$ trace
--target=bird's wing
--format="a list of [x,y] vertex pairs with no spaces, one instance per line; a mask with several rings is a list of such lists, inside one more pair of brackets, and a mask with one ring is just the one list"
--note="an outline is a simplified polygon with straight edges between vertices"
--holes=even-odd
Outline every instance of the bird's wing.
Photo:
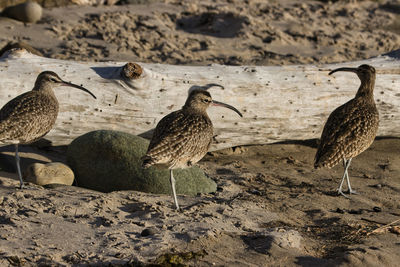
[[173,162],[186,157],[190,157],[196,154],[201,149],[207,150],[211,142],[212,134],[212,124],[208,117],[197,115],[186,115],[180,110],[179,110],[164,117],[157,125],[155,130],[147,152],[145,158],[150,159],[152,163],[156,164],[159,161]]
[[13,99],[3,106],[0,112],[0,139],[4,142],[12,142],[18,139],[20,143],[30,142],[28,139],[33,139],[30,141],[33,141],[47,133],[53,126],[58,113],[58,103],[53,101],[49,96],[32,91],[29,91]]
[[353,99],[334,110],[330,115],[324,127],[321,137],[320,144],[315,159],[315,166],[324,165],[335,166],[341,159],[342,161],[344,155],[352,153],[360,147],[360,143],[365,143],[372,133],[373,135],[376,131],[378,120],[378,114],[365,107],[365,105],[358,105],[357,99]]

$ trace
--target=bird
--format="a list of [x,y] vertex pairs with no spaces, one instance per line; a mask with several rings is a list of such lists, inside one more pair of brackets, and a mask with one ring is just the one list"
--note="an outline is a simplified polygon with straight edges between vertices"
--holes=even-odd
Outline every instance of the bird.
[[146,154],[142,158],[142,168],[148,168],[154,166],[170,170],[170,182],[175,206],[176,210],[180,210],[176,194],[175,185],[175,180],[173,176],[173,169],[190,167],[202,159],[207,152],[212,142],[213,134],[213,126],[206,110],[210,105],[228,108],[234,111],[242,117],[243,115],[235,107],[212,99],[211,95],[208,91],[200,89],[195,89],[190,92],[182,109],[172,112],[161,119],[156,126]]
[[24,186],[20,166],[20,159],[18,153],[18,144],[29,144],[39,139],[48,133],[54,125],[59,111],[59,103],[54,93],[53,88],[60,86],[66,86],[80,89],[88,93],[96,99],[96,96],[87,89],[81,86],[69,82],[63,81],[54,71],[43,71],[38,75],[32,90],[19,95],[11,100],[2,107],[0,111],[0,145],[15,145],[15,156],[17,171],[19,177],[21,190]]
[[323,129],[319,145],[315,156],[314,167],[317,168],[326,167],[331,168],[338,164],[343,159],[344,173],[338,189],[338,194],[348,197],[343,193],[342,189],[345,177],[347,181],[349,195],[358,193],[351,188],[348,170],[352,159],[367,149],[373,142],[377,133],[379,122],[379,114],[374,99],[373,93],[375,84],[376,74],[375,68],[364,63],[356,68],[340,68],[332,70],[328,75],[341,71],[352,72],[356,73],[361,82],[360,86],[354,98],[334,110],[329,116]]

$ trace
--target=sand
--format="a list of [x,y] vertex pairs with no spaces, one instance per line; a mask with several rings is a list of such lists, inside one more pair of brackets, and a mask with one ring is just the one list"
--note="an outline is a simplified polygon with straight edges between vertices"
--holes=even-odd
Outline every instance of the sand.
[[270,65],[343,62],[375,56],[398,49],[400,28],[398,12],[399,7],[393,4],[365,1],[344,4],[340,2],[334,4],[315,1],[247,1],[244,5],[242,0],[212,1],[207,0],[197,4],[187,1],[151,1],[151,5],[109,6],[94,7],[88,6],[74,6],[66,8],[44,9],[42,21],[36,24],[23,24],[3,18],[1,22],[0,37],[0,45],[12,40],[28,42],[48,57],[89,61],[133,61],[199,65],[215,63],[234,65]]
[[[348,199],[335,194],[342,174],[342,165],[330,169],[314,170],[312,166],[317,140],[308,140],[260,146],[241,146],[210,153],[198,164],[218,185],[218,192],[194,197],[178,196],[183,212],[175,212],[171,196],[149,194],[132,191],[120,191],[106,194],[76,187],[42,187],[31,184],[22,190],[17,189],[19,183],[14,168],[12,147],[0,147],[0,230],[0,265],[48,266],[84,264],[142,266],[146,264],[190,266],[397,266],[400,261],[399,223],[379,228],[400,219],[400,138],[378,138],[369,149],[353,160],[349,171],[353,187],[359,194]],[[43,19],[37,24],[25,24],[0,17],[0,46],[14,40],[27,42],[48,57],[74,60],[95,61],[111,60],[203,65],[214,63],[237,65],[271,65],[340,62],[369,58],[399,48],[399,3],[395,1],[386,2],[328,3],[313,1],[227,1],[217,0],[194,4],[190,1],[154,1],[149,5],[45,8]],[[23,167],[32,162],[65,161],[65,147],[37,148],[23,145],[20,156]]]

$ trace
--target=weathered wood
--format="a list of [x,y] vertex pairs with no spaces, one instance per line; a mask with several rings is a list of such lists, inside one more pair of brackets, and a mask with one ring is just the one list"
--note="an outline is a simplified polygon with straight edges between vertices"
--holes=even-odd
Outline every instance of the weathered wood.
[[287,140],[299,140],[319,137],[325,121],[332,110],[354,96],[360,83],[358,78],[353,73],[339,73],[328,77],[329,70],[342,66],[354,67],[363,64],[370,64],[378,70],[375,94],[381,121],[378,135],[399,136],[400,130],[400,94],[398,82],[400,71],[399,57],[394,53],[362,61],[318,66],[308,65],[268,66],[264,67],[215,65],[209,66],[181,66],[139,63],[143,71],[138,79],[126,78],[137,70],[132,64],[125,67],[126,76],[120,76],[125,63],[107,62],[81,62],[67,61],[45,58],[33,55],[23,50],[14,50],[0,58],[0,107],[19,94],[32,89],[36,77],[42,70],[53,70],[64,79],[83,85],[94,93],[98,99],[94,100],[88,95],[72,88],[62,87],[55,90],[60,104],[60,112],[55,127],[46,137],[55,144],[67,144],[74,138],[89,131],[100,129],[112,129],[149,137],[157,122],[168,113],[181,108],[187,96],[188,90],[210,84],[221,84],[224,88],[215,86],[208,89],[213,98],[233,105],[243,113],[244,118],[240,118],[235,113],[223,108],[211,107],[208,112],[215,127],[216,141],[211,149],[215,149],[244,144],[263,144]]

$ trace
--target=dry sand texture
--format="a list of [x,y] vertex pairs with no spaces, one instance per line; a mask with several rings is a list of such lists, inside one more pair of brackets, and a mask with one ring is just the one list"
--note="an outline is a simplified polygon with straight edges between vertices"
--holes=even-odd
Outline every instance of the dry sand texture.
[[[179,200],[183,208],[183,213],[176,213],[170,196],[148,194],[130,191],[105,194],[74,187],[45,188],[32,185],[23,190],[17,190],[18,181],[13,169],[12,148],[2,148],[1,159],[9,168],[0,172],[0,265],[49,266],[83,264],[105,265],[109,264],[139,266],[143,263],[156,263],[166,267],[168,263],[199,266],[398,266],[400,261],[399,227],[395,225],[373,231],[400,218],[400,139],[386,138],[375,141],[371,148],[353,160],[350,171],[353,186],[360,194],[348,199],[336,196],[335,191],[342,173],[342,166],[316,171],[312,169],[312,162],[316,149],[316,140],[260,146],[243,146],[210,153],[199,164],[219,184],[217,193],[194,197],[180,196]],[[340,62],[372,57],[399,48],[399,1],[367,1],[326,3],[317,1],[219,1],[155,1],[150,5],[79,7],[64,7],[44,10],[44,17],[38,24],[27,25],[5,18],[0,18],[0,44],[4,45],[9,41],[25,41],[49,57],[76,60],[112,60],[154,62],[178,64],[255,64],[262,65]],[[45,150],[21,147],[22,164],[32,161],[65,161],[65,147],[55,147]]]
[[399,42],[399,25],[398,6],[376,1],[364,1],[346,4],[341,1],[333,4],[316,1],[245,1],[239,0],[219,1],[167,1],[154,1],[149,5],[53,8],[44,10],[42,22],[26,26],[4,18],[2,24],[0,42],[19,40],[28,42],[49,57],[89,61],[102,60],[155,62],[177,64],[198,64],[203,65],[213,63],[236,65],[252,64],[264,65],[342,62],[374,56],[397,49]]

